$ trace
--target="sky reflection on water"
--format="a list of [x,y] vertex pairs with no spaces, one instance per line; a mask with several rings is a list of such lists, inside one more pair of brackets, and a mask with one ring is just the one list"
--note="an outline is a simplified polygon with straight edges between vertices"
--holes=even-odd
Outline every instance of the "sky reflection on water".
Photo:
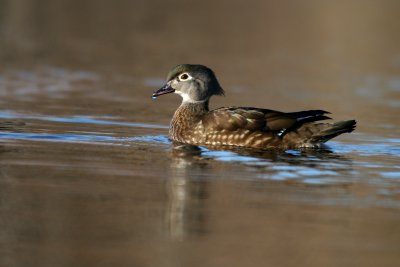
[[[400,173],[397,166],[387,162],[400,160],[399,138],[386,138],[356,133],[351,136],[352,143],[335,141],[329,142],[326,149],[310,150],[261,151],[257,151],[229,148],[214,148],[183,146],[173,145],[166,135],[141,135],[129,136],[129,129],[167,129],[169,126],[141,123],[121,122],[115,117],[102,117],[80,116],[65,117],[21,114],[4,110],[0,114],[0,118],[6,121],[15,119],[22,120],[31,124],[42,121],[57,123],[69,123],[76,124],[69,133],[25,132],[24,126],[16,126],[20,130],[17,132],[13,131],[13,124],[7,126],[0,134],[0,140],[22,140],[40,142],[60,142],[94,144],[120,145],[129,146],[134,148],[143,144],[161,145],[159,149],[179,151],[179,156],[192,160],[212,160],[226,164],[243,165],[251,168],[245,177],[239,175],[234,179],[284,181],[294,181],[309,185],[340,185],[351,184],[357,179],[361,179],[365,170],[376,175],[368,179],[368,183],[378,183],[385,185],[400,182]],[[101,129],[102,125],[127,127],[123,135],[116,135]],[[98,131],[79,131],[79,125],[91,125],[96,126]],[[375,161],[374,157],[387,157],[384,162]]]

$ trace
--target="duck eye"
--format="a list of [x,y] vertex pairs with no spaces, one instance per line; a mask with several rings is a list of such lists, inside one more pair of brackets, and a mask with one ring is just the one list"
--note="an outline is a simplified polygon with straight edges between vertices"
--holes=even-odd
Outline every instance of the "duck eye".
[[180,75],[179,78],[179,79],[183,81],[188,79],[189,77],[190,76],[186,73],[184,73]]

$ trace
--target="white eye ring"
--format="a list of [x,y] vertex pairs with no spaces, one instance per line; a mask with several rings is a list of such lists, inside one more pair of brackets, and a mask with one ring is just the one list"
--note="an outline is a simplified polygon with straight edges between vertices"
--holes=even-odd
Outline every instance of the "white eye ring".
[[180,74],[178,78],[179,78],[180,81],[184,81],[192,78],[189,74],[185,72],[185,73]]

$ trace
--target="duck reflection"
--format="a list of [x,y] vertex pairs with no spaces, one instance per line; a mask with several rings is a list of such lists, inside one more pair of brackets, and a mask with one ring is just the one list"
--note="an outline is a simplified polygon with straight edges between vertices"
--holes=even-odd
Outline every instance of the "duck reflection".
[[[174,143],[172,154],[173,158],[178,158],[185,161],[190,161],[192,165],[194,161],[207,159],[222,160],[226,162],[230,161],[236,163],[248,165],[249,161],[257,164],[249,164],[255,167],[264,165],[259,163],[279,163],[309,167],[319,167],[325,163],[337,163],[331,165],[337,168],[336,170],[350,169],[352,165],[352,161],[346,157],[336,153],[327,146],[322,147],[318,149],[308,149],[286,150],[277,149],[273,150],[258,150],[254,149],[219,146],[215,146],[201,147],[178,143]],[[322,166],[325,168],[328,166]]]
[[167,214],[166,218],[167,222],[168,232],[171,237],[178,240],[182,240],[189,233],[202,235],[205,231],[205,220],[204,207],[209,194],[209,182],[201,177],[200,173],[207,167],[206,163],[201,161],[201,148],[196,146],[179,144],[174,144],[172,152],[171,177],[167,182],[168,203]]
[[[263,180],[267,177],[275,177],[279,175],[284,178],[275,180],[291,179],[300,181],[319,177],[322,184],[326,182],[331,185],[334,178],[329,177],[349,177],[348,173],[352,171],[352,161],[344,156],[338,154],[327,148],[307,150],[276,150],[266,151],[220,147],[200,147],[178,143],[174,143],[172,150],[172,159],[170,169],[171,179],[167,180],[168,206],[166,218],[170,237],[181,241],[188,235],[199,235],[207,233],[207,207],[213,184],[223,175],[231,179],[241,179],[243,175],[247,179]],[[241,165],[245,166],[244,174],[237,174],[225,165],[233,164],[235,168],[243,169]],[[224,172],[227,167],[230,173]],[[289,172],[292,176],[287,176]]]

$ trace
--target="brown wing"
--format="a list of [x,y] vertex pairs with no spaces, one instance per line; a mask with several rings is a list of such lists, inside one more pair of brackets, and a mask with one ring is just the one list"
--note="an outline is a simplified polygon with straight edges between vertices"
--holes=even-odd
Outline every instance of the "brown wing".
[[307,122],[329,119],[330,118],[325,116],[328,112],[320,110],[313,110],[289,113],[287,113],[265,109],[242,107],[229,107],[227,108],[220,108],[209,112],[207,116],[203,120],[204,127],[208,129],[234,131],[240,129],[254,131],[274,132],[282,134],[283,132],[294,129]]

